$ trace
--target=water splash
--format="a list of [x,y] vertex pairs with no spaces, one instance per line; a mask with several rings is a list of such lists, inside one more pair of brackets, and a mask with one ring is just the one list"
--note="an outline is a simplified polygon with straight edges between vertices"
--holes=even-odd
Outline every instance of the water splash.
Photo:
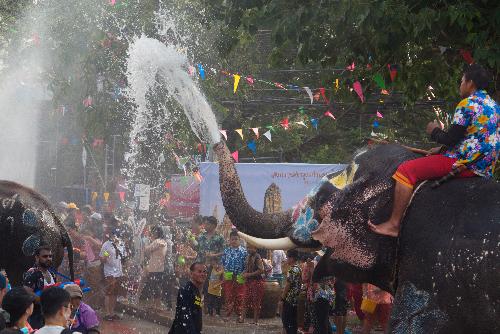
[[[221,139],[214,113],[196,84],[186,71],[188,64],[187,58],[173,46],[163,44],[158,40],[142,36],[131,44],[129,50],[129,57],[127,67],[128,87],[128,97],[136,103],[136,108],[130,136],[131,144],[131,149],[126,158],[130,165],[134,165],[133,161],[139,152],[138,144],[136,139],[141,137],[141,133],[146,129],[151,112],[148,102],[148,93],[160,82],[165,85],[170,95],[179,103],[187,117],[194,132],[201,141],[215,143]],[[171,115],[167,108],[163,108],[163,116],[166,122]]]

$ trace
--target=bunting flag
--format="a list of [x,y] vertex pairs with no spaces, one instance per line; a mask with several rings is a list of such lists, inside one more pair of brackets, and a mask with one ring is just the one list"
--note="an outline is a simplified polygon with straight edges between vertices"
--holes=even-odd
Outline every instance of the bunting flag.
[[265,127],[271,131],[276,132],[276,131],[272,125],[267,126]]
[[231,155],[236,162],[238,163],[239,161],[239,155],[238,151],[234,151],[236,152],[231,153]]
[[386,89],[382,89],[381,92],[381,94],[385,95],[389,95],[389,93]]
[[91,197],[91,201],[93,202],[97,199],[98,195],[97,192],[92,192]]
[[247,147],[252,151],[255,156],[256,154],[256,142],[253,140],[252,140],[247,143]]
[[239,129],[235,129],[235,133],[236,131],[240,136],[243,141],[243,133],[241,128]]
[[326,111],[324,114],[324,115],[333,119],[336,120],[336,119],[333,114],[329,111]]
[[294,123],[297,123],[295,124],[301,125],[307,128],[307,125],[303,122],[305,121],[299,121]]
[[304,88],[306,91],[310,99],[310,104],[313,104],[313,95],[311,89],[308,87],[304,87]]
[[310,120],[313,127],[314,127],[317,131],[319,123],[319,119],[311,118]]
[[337,79],[339,78],[335,79],[335,90],[337,91],[339,88],[339,79]]
[[188,72],[189,76],[194,76],[195,68],[195,67],[190,65],[188,68]]
[[103,195],[104,201],[107,202],[108,202],[109,196],[109,192],[104,192]]
[[373,79],[379,87],[380,88],[383,90],[387,89],[386,88],[385,81],[380,73],[378,73],[373,76]]
[[116,4],[116,0],[109,0],[111,5],[115,6],[114,5]]
[[93,102],[93,100],[91,96],[89,96],[83,100],[83,105],[87,108],[92,106]]
[[222,134],[226,141],[227,141],[227,130],[220,130],[218,131]]
[[352,70],[353,72],[355,68],[355,64],[353,61],[352,64],[346,67],[346,69],[352,72]]
[[269,130],[262,135],[264,136],[271,142],[272,142],[272,138],[271,131]]
[[324,100],[326,104],[329,104],[329,101],[326,96],[325,92],[325,88],[321,87],[323,88],[319,88],[320,93]]
[[373,127],[376,128],[380,127],[379,126],[379,122],[378,121],[374,121],[373,123]]
[[254,133],[255,134],[257,139],[259,138],[259,128],[251,128],[251,129]]
[[286,90],[286,89],[283,85],[283,84],[276,82],[275,81],[274,85],[279,88]]
[[383,115],[378,111],[377,110],[376,114],[378,118],[383,118]]
[[465,62],[470,65],[470,64],[474,63],[474,60],[472,56],[470,51],[469,50],[461,49],[459,51]]
[[120,201],[123,202],[125,201],[125,192],[118,192]]
[[438,46],[440,51],[440,54],[443,55],[446,51],[448,48],[444,46]]
[[397,74],[397,65],[393,64],[389,64],[387,65],[390,73],[391,80],[393,83],[395,79]]
[[280,123],[282,127],[286,130],[288,130],[289,126],[289,120],[290,119],[286,118],[284,119],[280,122]]
[[254,85],[254,80],[252,76],[247,76],[246,79],[247,83],[252,86]]
[[353,88],[359,97],[362,103],[364,103],[364,97],[362,89],[362,87],[359,81],[357,81],[353,83]]
[[303,116],[305,112],[305,108],[302,106],[298,108],[299,114],[300,112]]
[[205,71],[202,64],[198,64],[198,68],[200,77],[202,80],[205,80]]
[[237,93],[236,92],[238,88],[239,83],[241,76],[236,74],[233,75],[234,78],[233,93]]

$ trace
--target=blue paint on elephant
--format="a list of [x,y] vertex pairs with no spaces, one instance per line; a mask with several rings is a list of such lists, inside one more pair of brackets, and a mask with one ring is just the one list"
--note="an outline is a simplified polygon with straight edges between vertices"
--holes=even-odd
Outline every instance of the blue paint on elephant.
[[314,216],[314,211],[310,207],[306,207],[299,216],[294,224],[293,234],[293,238],[301,242],[306,242],[312,239],[312,231],[316,230],[319,225],[317,220],[313,218]]
[[25,210],[22,217],[23,223],[28,226],[32,227],[36,227],[37,225],[37,219],[36,215],[33,211],[29,210]]
[[40,245],[41,240],[39,236],[34,234],[30,236],[23,242],[22,248],[22,252],[27,256],[33,256],[36,250]]
[[440,329],[447,323],[448,319],[447,314],[436,308],[431,301],[430,295],[427,291],[418,290],[415,285],[407,281],[398,289],[393,307],[390,326],[392,330],[390,332],[396,334],[419,333],[438,333]]

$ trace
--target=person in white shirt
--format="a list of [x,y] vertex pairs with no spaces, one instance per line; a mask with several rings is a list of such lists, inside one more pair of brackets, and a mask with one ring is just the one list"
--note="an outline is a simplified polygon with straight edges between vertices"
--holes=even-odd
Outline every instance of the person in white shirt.
[[282,271],[282,264],[286,262],[287,258],[285,252],[282,250],[274,250],[272,253],[272,277],[278,281],[281,287],[283,286],[284,278],[283,272]]
[[[45,325],[36,332],[38,334],[61,334],[67,328],[69,323],[71,320],[71,298],[69,293],[60,287],[50,287],[42,292],[40,300],[44,317]],[[82,334],[79,332],[72,332],[77,333]]]
[[151,227],[151,234],[154,241],[145,248],[145,255],[150,257],[146,269],[148,274],[145,286],[146,297],[152,300],[151,305],[153,309],[159,310],[161,306],[161,299],[164,294],[165,290],[166,277],[165,272],[165,264],[167,253],[167,243],[163,238],[163,231],[157,224]]
[[107,240],[103,245],[100,252],[100,257],[101,261],[104,265],[105,289],[105,293],[104,306],[106,314],[104,318],[106,320],[117,320],[121,318],[114,313],[117,297],[119,293],[123,276],[122,259],[124,251],[123,247],[116,236],[114,232],[106,236]]

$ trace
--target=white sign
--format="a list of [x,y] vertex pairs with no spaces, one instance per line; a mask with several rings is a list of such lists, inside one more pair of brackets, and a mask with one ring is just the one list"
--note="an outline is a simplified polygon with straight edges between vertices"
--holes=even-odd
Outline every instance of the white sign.
[[136,196],[136,201],[138,201],[138,209],[142,211],[149,211],[150,201],[150,187],[149,185],[141,184],[135,184],[134,195],[135,198]]

